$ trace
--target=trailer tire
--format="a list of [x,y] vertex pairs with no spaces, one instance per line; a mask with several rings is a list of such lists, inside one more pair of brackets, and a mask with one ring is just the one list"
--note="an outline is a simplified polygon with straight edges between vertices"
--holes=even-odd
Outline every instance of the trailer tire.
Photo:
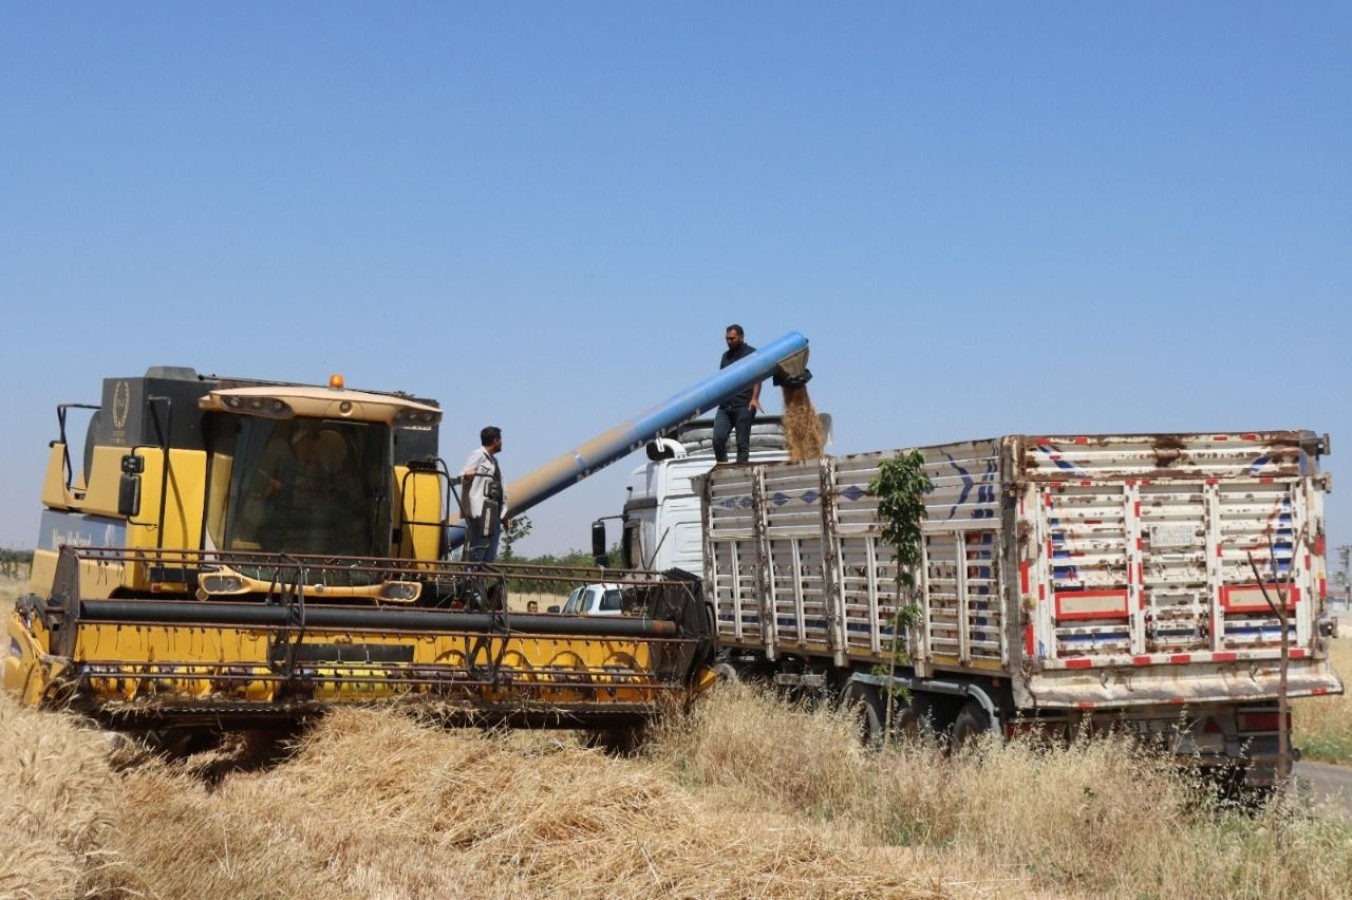
[[958,713],[951,730],[951,749],[956,753],[971,745],[983,734],[990,730],[990,718],[985,708],[975,700],[969,699]]
[[741,681],[740,675],[735,667],[730,663],[723,661],[717,663],[712,667],[717,677],[719,683],[735,684]]
[[885,711],[882,700],[877,689],[871,685],[859,682],[850,682],[844,693],[843,702],[857,723],[857,733],[862,744],[869,749],[880,749],[885,742]]

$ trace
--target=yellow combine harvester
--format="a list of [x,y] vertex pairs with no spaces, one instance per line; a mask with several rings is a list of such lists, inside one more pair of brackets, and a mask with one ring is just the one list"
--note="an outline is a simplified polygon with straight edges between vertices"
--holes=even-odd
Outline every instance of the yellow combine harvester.
[[121,730],[199,729],[228,730],[289,726],[336,704],[410,703],[452,722],[588,728],[621,735],[669,703],[682,704],[712,681],[713,628],[697,582],[635,572],[606,574],[626,585],[627,616],[605,618],[509,612],[508,591],[538,584],[595,580],[595,571],[448,561],[448,519],[458,505],[456,480],[437,454],[440,408],[404,394],[346,390],[337,377],[326,387],[200,376],[191,369],[151,368],[144,377],[106,379],[79,461],[67,449],[67,406],[58,407],[60,434],[52,444],[42,497],[44,510],[29,592],[18,600],[9,622],[3,685],[29,705],[70,708]]

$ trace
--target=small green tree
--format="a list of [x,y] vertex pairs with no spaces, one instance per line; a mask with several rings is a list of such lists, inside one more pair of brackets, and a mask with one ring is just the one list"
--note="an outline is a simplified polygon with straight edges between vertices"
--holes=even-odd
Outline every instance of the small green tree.
[[502,538],[503,549],[501,555],[502,561],[511,561],[515,559],[514,544],[528,536],[531,532],[533,525],[528,516],[522,515],[511,518],[510,526],[503,531]]
[[892,638],[886,667],[878,666],[874,673],[887,675],[884,734],[891,734],[894,699],[899,693],[903,700],[909,700],[908,692],[898,689],[893,682],[896,666],[911,661],[902,637],[920,623],[920,608],[917,602],[915,573],[923,561],[921,524],[926,515],[924,499],[933,486],[924,469],[924,456],[918,449],[904,452],[880,463],[878,475],[869,483],[869,491],[878,498],[878,515],[882,528],[882,538],[895,549],[896,609],[892,619]]

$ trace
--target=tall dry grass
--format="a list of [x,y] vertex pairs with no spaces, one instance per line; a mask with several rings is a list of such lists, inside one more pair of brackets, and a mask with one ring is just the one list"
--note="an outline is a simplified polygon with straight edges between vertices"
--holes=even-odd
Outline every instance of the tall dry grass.
[[[858,747],[849,717],[829,710],[800,711],[738,685],[716,690],[691,716],[666,722],[641,759],[617,759],[585,749],[569,734],[446,732],[380,709],[335,712],[300,739],[290,755],[258,766],[240,741],[178,762],[109,756],[103,735],[71,717],[22,709],[0,694],[0,816],[0,897],[357,897],[616,896],[620,897],[1125,896],[1346,897],[1352,884],[1352,827],[1303,809],[1281,820],[1208,809],[1186,776],[1123,745],[1097,741],[1054,753],[1023,744],[980,747],[950,760],[929,746],[908,746],[873,755]],[[15,593],[0,590],[0,611]]]
[[654,751],[656,758],[695,793],[726,794],[740,803],[847,829],[880,844],[914,847],[925,865],[950,873],[949,886],[962,876],[989,885],[1005,880],[1038,896],[1058,891],[1110,897],[1168,896],[1291,897],[1347,896],[1352,889],[1352,825],[1312,808],[1289,810],[1283,817],[1212,808],[1204,788],[1167,761],[1141,752],[1124,742],[1093,740],[1054,753],[1026,742],[988,743],[949,759],[934,747],[907,745],[872,757],[857,749],[850,717],[829,710],[805,714],[768,701],[743,686],[720,690],[688,723],[669,729]]
[[117,864],[102,866],[92,878],[101,893],[181,897],[709,896],[936,896],[937,878],[892,864],[874,848],[782,814],[724,808],[688,793],[642,761],[615,759],[548,737],[439,731],[388,711],[335,712],[302,741],[294,757],[270,770],[232,774],[219,783],[204,775],[212,761],[176,766],[153,763],[123,777],[123,803],[104,842]]
[[1345,765],[1352,765],[1352,634],[1331,641],[1330,656],[1333,666],[1346,688],[1342,695],[1297,700],[1292,706],[1294,741],[1306,758]]
[[8,695],[0,696],[0,839],[0,897],[52,898],[81,895],[89,877],[113,860],[105,845],[116,818],[111,769],[103,736],[79,727],[68,717],[20,709]]

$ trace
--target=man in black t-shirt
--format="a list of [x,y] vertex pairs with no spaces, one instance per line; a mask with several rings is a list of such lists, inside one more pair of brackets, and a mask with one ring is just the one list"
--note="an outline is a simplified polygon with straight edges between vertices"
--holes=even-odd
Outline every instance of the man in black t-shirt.
[[[719,405],[715,419],[713,435],[713,446],[716,462],[720,463],[727,462],[727,443],[731,432],[735,427],[737,462],[744,463],[749,461],[751,426],[756,414],[761,408],[759,401],[760,385],[758,381],[725,400]],[[726,329],[727,349],[721,357],[720,370],[755,352],[755,348],[745,343],[743,328],[737,324],[731,324]]]

